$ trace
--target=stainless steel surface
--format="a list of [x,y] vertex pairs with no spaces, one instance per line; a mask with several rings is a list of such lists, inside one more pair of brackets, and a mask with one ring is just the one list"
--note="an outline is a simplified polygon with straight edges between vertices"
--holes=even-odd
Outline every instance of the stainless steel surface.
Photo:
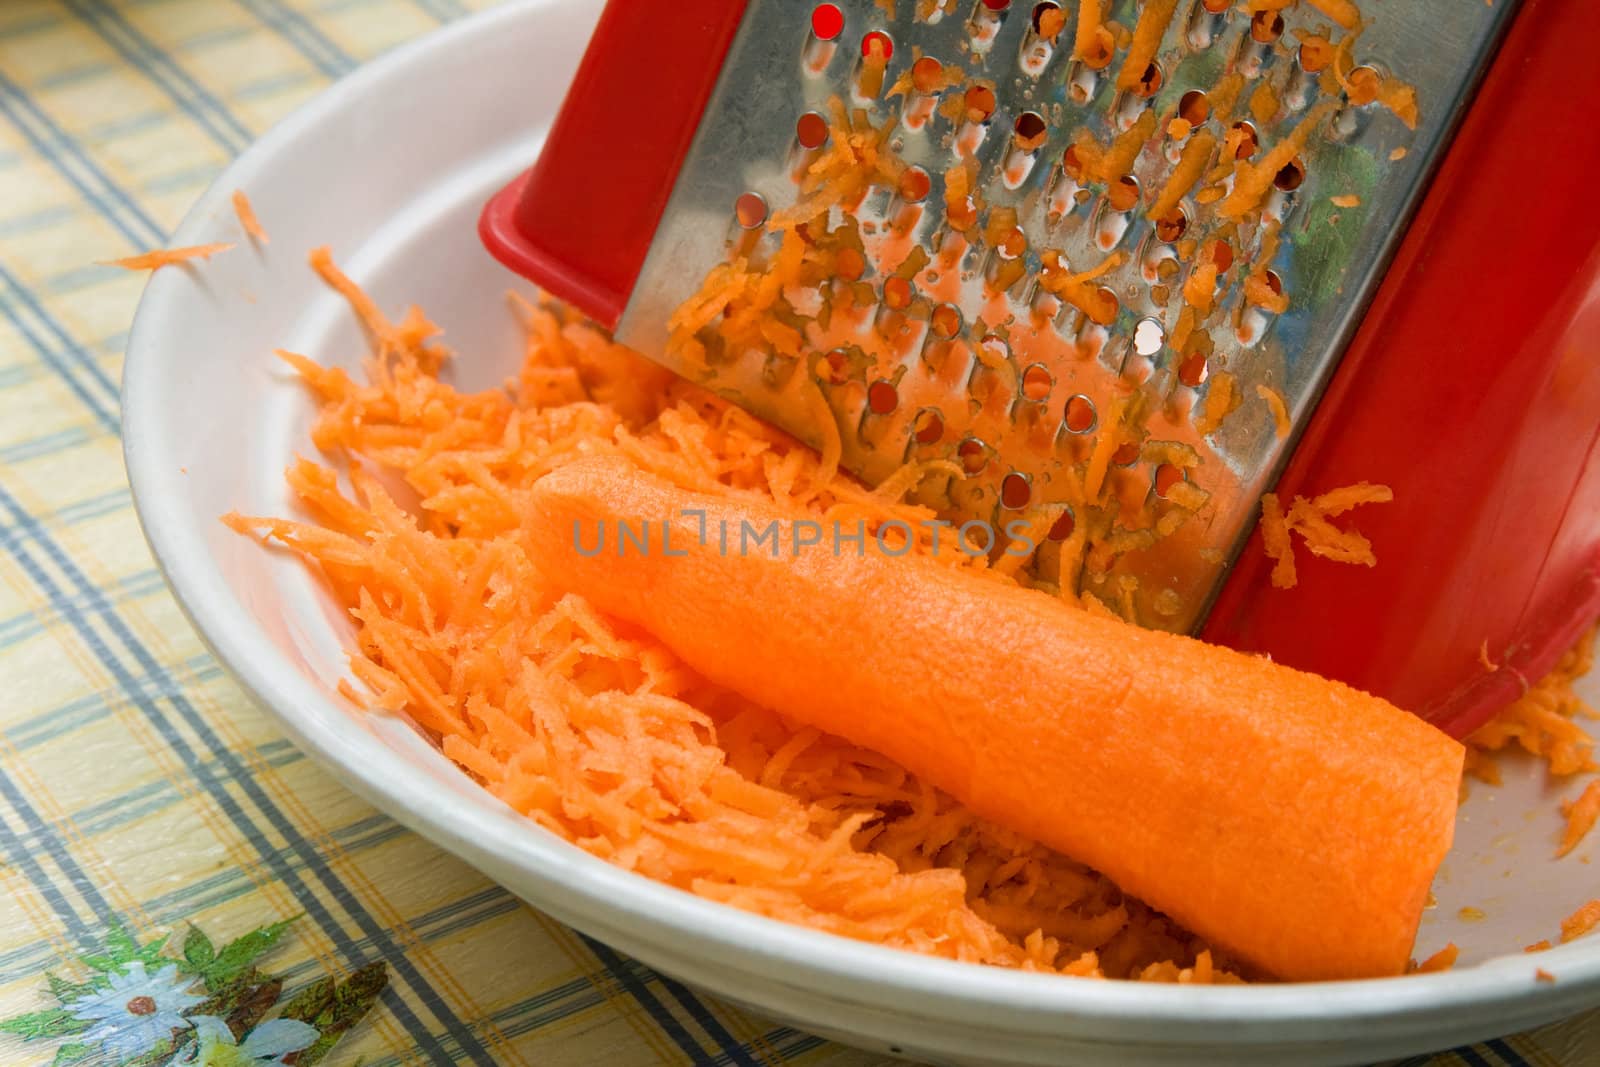
[[[893,19],[874,0],[837,0],[847,27],[820,75],[803,69],[812,3],[752,0],[621,325],[619,337],[816,445],[825,439],[816,420],[814,358],[804,374],[772,373],[770,354],[753,350],[699,369],[665,355],[667,318],[728,255],[734,202],[742,193],[760,193],[776,217],[796,202],[796,119],[837,97],[896,127],[890,143],[905,162],[926,169],[932,186],[910,235],[935,254],[953,239],[943,211],[946,173],[972,144],[985,209],[1014,208],[1028,241],[1027,276],[1052,249],[1078,273],[1119,252],[1127,261],[1099,279],[1120,301],[1116,319],[1104,328],[1024,282],[993,298],[983,288],[1003,268],[992,249],[972,246],[942,273],[938,262],[915,277],[916,300],[904,316],[880,308],[862,319],[852,350],[875,358],[852,361],[852,382],[822,387],[843,435],[845,467],[879,482],[909,459],[959,458],[963,440],[981,438],[988,463],[946,497],[950,479],[924,481],[917,499],[959,515],[1006,521],[1050,501],[1071,503],[1102,542],[1125,533],[1108,568],[1067,569],[1108,603],[1128,599],[1140,623],[1180,631],[1197,625],[1296,435],[1280,437],[1258,384],[1281,393],[1298,431],[1336,364],[1456,117],[1514,5],[1441,0],[1369,0],[1349,58],[1414,84],[1421,118],[1414,131],[1376,103],[1353,108],[1337,85],[1301,70],[1295,42],[1337,26],[1305,1],[1284,11],[1285,31],[1275,43],[1255,41],[1243,5],[1213,15],[1196,0],[1181,0],[1155,58],[1162,84],[1148,100],[1115,87],[1127,47],[1101,72],[1071,58],[1076,3],[1059,5],[1067,23],[1054,49],[1033,31],[1034,4],[1014,3],[993,23],[982,0],[940,4],[937,23],[919,18],[924,0],[899,0]],[[1207,123],[1220,141],[1237,120],[1252,124],[1259,160],[1310,115],[1316,128],[1300,156],[1306,175],[1298,189],[1271,192],[1259,217],[1231,225],[1191,190],[1181,203],[1189,221],[1183,240],[1228,237],[1246,262],[1258,252],[1269,218],[1281,220],[1281,239],[1270,264],[1292,301],[1280,316],[1245,301],[1238,267],[1201,325],[1215,342],[1204,383],[1187,385],[1180,370],[1192,351],[1172,348],[1195,253],[1184,244],[1162,242],[1146,213],[1182,150],[1167,129],[1185,95],[1236,73],[1244,80],[1229,119]],[[852,98],[862,35],[886,31],[895,45],[885,84],[892,85],[918,55],[931,55],[993,85],[999,105],[988,123],[976,127],[941,107],[924,120],[902,97]],[[1149,495],[1142,519],[1113,503],[1089,514],[1079,486],[1099,434],[1112,432],[1117,403],[1143,405],[1150,440],[1192,448],[1202,460],[1189,476],[1207,497],[1194,509],[1154,493],[1157,448],[1109,473],[1124,501]],[[1081,128],[1105,145],[1137,123],[1148,107],[1156,126],[1130,169],[1140,200],[1130,212],[1115,211],[1106,182],[1064,179],[1061,156]],[[852,212],[865,229],[874,286],[904,253],[887,232],[907,205],[879,189]],[[1241,405],[1208,435],[1194,426],[1224,373],[1234,378]],[[1014,149],[1013,123],[1026,111],[1045,119],[1048,141],[1031,157]],[[961,311],[962,333],[950,344],[927,330],[931,308],[942,300]],[[883,375],[903,400],[888,415],[867,412],[868,379]],[[904,327],[925,335],[897,356],[883,347],[880,326]],[[1177,530],[1145,546],[1136,528],[1192,512]],[[1007,508],[1000,490],[1013,473],[1029,485],[1026,508]],[[1142,5],[1112,0],[1106,17],[1132,30]],[[1008,351],[1009,373],[985,366],[976,351],[993,331],[985,351]],[[911,437],[936,417],[944,433],[937,444],[917,444]]]

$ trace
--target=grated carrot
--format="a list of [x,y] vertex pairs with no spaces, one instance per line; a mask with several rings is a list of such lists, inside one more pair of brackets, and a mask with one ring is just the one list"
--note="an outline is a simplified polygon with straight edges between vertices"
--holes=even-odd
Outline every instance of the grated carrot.
[[1600,924],[1600,899],[1592,899],[1580,907],[1561,921],[1561,943],[1567,943],[1587,934]]
[[[745,910],[858,939],[960,960],[1085,976],[1239,982],[1238,968],[1094,871],[986,821],[876,753],[798,726],[703,679],[661,644],[542,584],[523,545],[519,507],[543,474],[588,455],[616,454],[685,489],[775,504],[799,516],[863,521],[868,534],[898,520],[914,531],[913,551],[931,553],[924,524],[934,512],[872,493],[778,431],[622,347],[559,309],[520,304],[530,337],[522,370],[506,389],[464,394],[436,378],[441,358],[424,329],[395,324],[321,252],[317,271],[347,297],[374,342],[364,381],[286,353],[320,403],[312,441],[349,458],[351,491],[341,491],[334,469],[302,460],[287,472],[305,520],[228,517],[229,525],[284,545],[317,571],[357,626],[350,660],[355,682],[340,688],[379,714],[406,713],[489,792],[540,825],[619,866]],[[408,512],[370,470],[389,470],[419,502]],[[959,552],[935,557],[1010,582]]]
[[[1596,714],[1574,693],[1573,684],[1588,673],[1593,666],[1597,627],[1593,627],[1563,655],[1554,668],[1508,707],[1466,739],[1471,765],[1492,766],[1491,757],[1513,745],[1546,763],[1549,773],[1560,778],[1600,770],[1591,753],[1595,742],[1575,721],[1578,717],[1593,718]],[[1484,774],[1474,770],[1476,777],[1485,778]]]
[[1416,973],[1436,973],[1451,969],[1459,957],[1459,948],[1452,942],[1417,965],[1415,969]]
[[1566,821],[1560,846],[1556,854],[1557,858],[1565,856],[1580,844],[1600,818],[1600,778],[1588,783],[1582,794],[1574,801],[1562,803],[1561,810]]
[[260,222],[252,204],[243,190],[236,190],[232,195],[231,201],[237,216],[246,234],[253,239],[263,244],[270,243],[270,239]]
[[1333,525],[1330,519],[1358,506],[1392,501],[1394,495],[1388,487],[1363,482],[1324,493],[1312,499],[1297,496],[1284,510],[1275,494],[1264,494],[1261,527],[1265,552],[1275,563],[1272,580],[1276,588],[1292,588],[1296,583],[1292,544],[1288,536],[1290,532],[1298,534],[1305,545],[1314,555],[1338,562],[1375,566],[1376,558],[1370,542],[1358,532]]
[[1292,431],[1292,423],[1285,400],[1280,393],[1264,383],[1256,385],[1256,393],[1268,406],[1273,416],[1276,434],[1279,439],[1286,439]]
[[212,256],[236,247],[231,243],[215,243],[209,244],[151,251],[137,255],[108,261],[102,261],[103,265],[114,266],[133,271],[154,271],[168,266],[185,264],[196,259],[208,259]]

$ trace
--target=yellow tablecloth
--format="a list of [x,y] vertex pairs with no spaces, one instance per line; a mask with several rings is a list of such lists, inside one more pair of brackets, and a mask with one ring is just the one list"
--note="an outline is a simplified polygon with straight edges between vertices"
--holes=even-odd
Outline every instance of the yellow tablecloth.
[[[125,336],[144,279],[94,263],[159,246],[198,193],[259,132],[341,74],[385,49],[494,0],[5,0],[0,5],[0,1064],[165,1062],[164,1055],[202,1053],[213,1062],[270,1062],[296,1048],[303,1063],[618,1065],[669,1063],[867,1065],[881,1061],[716,1004],[556,924],[354,798],[291,747],[220,671],[169,598],[138,531],[119,453],[117,388]],[[1600,1043],[1583,1021],[1442,1056],[1439,1064],[1600,1063]]]

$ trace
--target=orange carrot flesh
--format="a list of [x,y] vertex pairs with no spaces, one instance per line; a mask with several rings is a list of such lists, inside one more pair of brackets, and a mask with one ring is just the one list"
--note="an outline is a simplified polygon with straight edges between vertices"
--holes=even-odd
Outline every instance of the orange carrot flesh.
[[1558,858],[1565,856],[1580,844],[1600,819],[1600,780],[1590,781],[1580,796],[1574,801],[1563,803],[1562,811],[1566,821],[1561,842],[1556,854]]
[[114,266],[133,271],[155,271],[167,266],[183,264],[196,259],[207,259],[216,254],[236,247],[231,243],[210,244],[169,249],[155,250],[137,255],[108,261],[103,261],[105,265]]
[[251,202],[243,190],[237,190],[232,194],[231,201],[242,228],[249,237],[263,244],[270,243],[270,239],[260,221]]
[[[1283,979],[1330,979],[1402,974],[1432,877],[1451,841],[1463,756],[1461,745],[1390,704],[1333,682],[1180,636],[1143,630],[924,558],[891,558],[869,542],[866,550],[797,547],[789,513],[766,501],[687,492],[612,456],[569,463],[532,485],[523,508],[524,544],[545,579],[648,631],[707,679],[784,714],[889,757],[993,820],[1093,866],[1210,940]],[[645,522],[658,534],[657,551],[590,551],[598,534]],[[718,529],[764,531],[775,522],[779,530],[775,550],[719,551]]]

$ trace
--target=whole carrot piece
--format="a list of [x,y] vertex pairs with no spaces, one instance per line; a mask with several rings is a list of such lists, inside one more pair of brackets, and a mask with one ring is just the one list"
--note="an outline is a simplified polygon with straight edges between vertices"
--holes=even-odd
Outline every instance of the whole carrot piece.
[[1280,978],[1302,981],[1402,974],[1434,872],[1451,842],[1464,749],[1444,734],[1384,701],[1328,680],[1181,636],[1144,630],[1064,605],[1055,598],[920,558],[890,558],[869,535],[864,546],[803,525],[770,504],[691,493],[608,456],[562,466],[532,487],[525,521],[527,548],[548,580],[653,633],[705,677],[801,721],[887,755],[984,815],[1090,865],[1198,933]]

